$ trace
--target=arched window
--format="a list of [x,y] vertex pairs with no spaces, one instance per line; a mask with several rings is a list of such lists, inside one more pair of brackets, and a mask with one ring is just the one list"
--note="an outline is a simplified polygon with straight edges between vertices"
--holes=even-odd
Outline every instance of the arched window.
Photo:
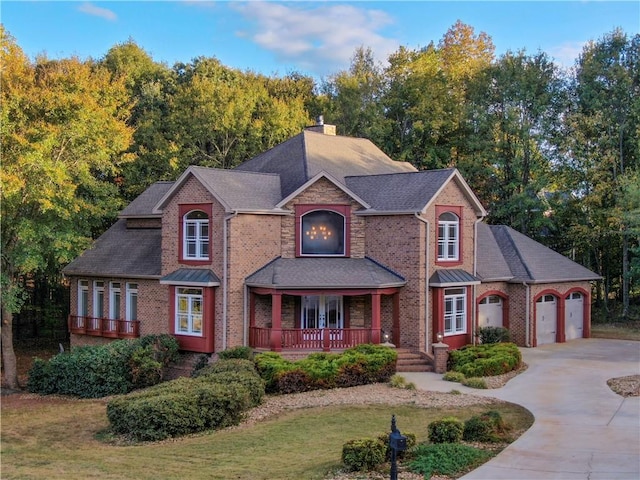
[[438,260],[443,261],[455,261],[459,260],[459,217],[453,213],[449,212],[445,212],[440,215],[438,219]]
[[345,217],[339,213],[327,210],[317,210],[306,213],[302,216],[301,223],[301,255],[316,255],[341,256],[345,255]]
[[184,215],[183,228],[183,255],[184,259],[193,260],[209,260],[209,217],[205,212],[198,210],[193,210]]

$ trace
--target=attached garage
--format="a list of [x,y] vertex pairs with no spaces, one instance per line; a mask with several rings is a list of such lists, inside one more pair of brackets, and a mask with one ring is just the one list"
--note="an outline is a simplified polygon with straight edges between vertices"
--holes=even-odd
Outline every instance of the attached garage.
[[546,344],[551,344],[556,342],[557,323],[557,299],[555,295],[547,294],[539,297],[536,302],[536,345],[538,346]]
[[583,338],[584,316],[584,306],[585,296],[579,292],[572,292],[565,300],[565,338],[567,341],[579,338]]
[[478,307],[478,325],[480,328],[485,327],[503,327],[503,301],[501,297],[497,295],[490,295],[480,300]]

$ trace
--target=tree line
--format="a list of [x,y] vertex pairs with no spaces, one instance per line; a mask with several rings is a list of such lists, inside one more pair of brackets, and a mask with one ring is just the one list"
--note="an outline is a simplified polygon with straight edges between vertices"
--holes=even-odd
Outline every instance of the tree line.
[[215,58],[201,57],[169,66],[156,61],[132,40],[112,46],[101,59],[27,57],[10,33],[0,26],[1,84],[1,254],[3,337],[12,313],[19,311],[24,300],[24,279],[37,276],[59,281],[61,268],[74,258],[113,222],[119,210],[154,181],[175,179],[189,164],[229,169],[297,134],[320,114],[343,135],[369,138],[393,159],[409,161],[419,169],[458,167],[489,212],[488,222],[506,224],[572,258],[603,276],[594,297],[606,306],[612,297],[620,301],[627,316],[631,298],[640,298],[640,37],[617,29],[585,45],[573,68],[562,69],[544,52],[509,51],[497,57],[491,37],[457,21],[438,42],[419,49],[401,47],[389,56],[385,65],[375,62],[373,52],[364,46],[355,51],[349,68],[319,81],[296,72],[281,76],[269,76],[227,67]]

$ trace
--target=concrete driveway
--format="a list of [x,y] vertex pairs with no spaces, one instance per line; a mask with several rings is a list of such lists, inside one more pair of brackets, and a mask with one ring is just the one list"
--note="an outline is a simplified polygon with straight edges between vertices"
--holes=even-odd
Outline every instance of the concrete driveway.
[[548,479],[573,480],[640,480],[640,397],[622,397],[612,392],[606,383],[607,379],[640,373],[640,342],[598,339],[580,339],[565,343],[521,350],[528,369],[499,389],[477,390],[441,380],[441,375],[430,373],[401,373],[407,380],[414,382],[419,390],[446,391],[456,389],[462,392],[498,398],[521,405],[530,410],[536,418],[533,426],[495,458],[461,478],[490,480],[509,479],[543,480]]

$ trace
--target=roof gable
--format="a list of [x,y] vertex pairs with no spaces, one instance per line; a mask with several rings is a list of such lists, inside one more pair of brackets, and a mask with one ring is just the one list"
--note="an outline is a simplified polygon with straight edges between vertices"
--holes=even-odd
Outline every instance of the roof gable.
[[357,202],[365,209],[371,208],[368,204],[355,193],[350,190],[343,184],[339,182],[326,172],[320,172],[301,186],[279,202],[275,207],[284,208],[286,204],[323,178],[329,181],[340,190]]
[[162,210],[179,189],[185,184],[188,178],[194,177],[211,193],[227,212],[264,212],[274,210],[280,198],[280,180],[278,175],[252,172],[247,172],[190,166],[158,202],[154,208],[154,213],[161,213]]
[[487,214],[480,202],[456,168],[429,170],[417,172],[346,177],[347,186],[371,205],[372,212],[403,213],[412,213],[425,211],[449,182],[454,181],[469,200],[477,216],[482,217]]

